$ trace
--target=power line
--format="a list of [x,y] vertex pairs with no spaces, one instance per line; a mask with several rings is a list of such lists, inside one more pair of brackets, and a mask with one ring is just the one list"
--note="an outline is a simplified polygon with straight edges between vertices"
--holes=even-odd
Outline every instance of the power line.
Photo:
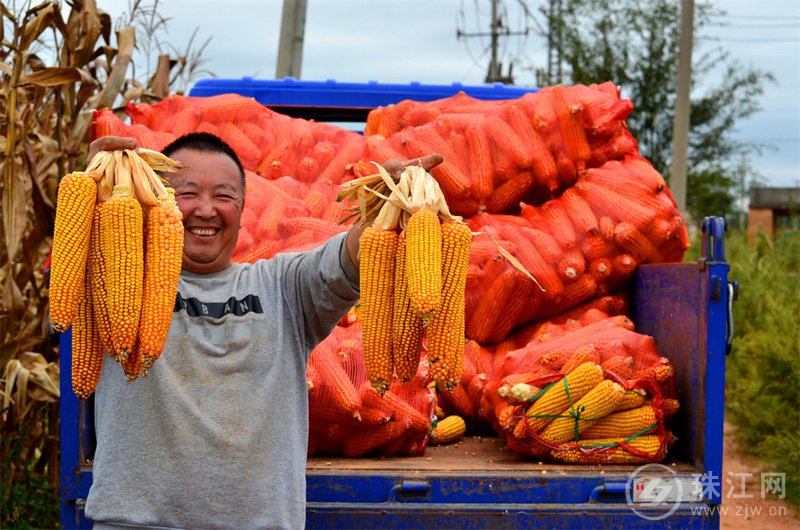
[[742,19],[753,20],[777,20],[785,22],[789,20],[800,20],[800,16],[796,15],[782,16],[760,16],[738,15],[720,15],[720,18]]
[[789,29],[795,29],[800,28],[800,20],[796,23],[790,24],[768,25],[749,25],[731,24],[723,23],[718,27],[729,28],[752,29],[780,29],[784,28]]
[[706,38],[705,40],[720,42],[751,42],[774,43],[785,43],[800,42],[800,38],[774,39],[760,39],[756,38],[752,39],[741,39],[712,37],[710,38]]

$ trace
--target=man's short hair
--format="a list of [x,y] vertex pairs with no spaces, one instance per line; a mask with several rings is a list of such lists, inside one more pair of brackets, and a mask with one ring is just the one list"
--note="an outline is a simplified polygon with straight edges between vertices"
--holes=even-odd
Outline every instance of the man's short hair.
[[198,151],[211,152],[218,152],[229,156],[235,163],[238,168],[241,177],[243,192],[245,189],[245,174],[243,166],[239,158],[233,149],[227,143],[217,136],[209,133],[201,132],[196,132],[184,135],[176,139],[162,150],[163,155],[170,156],[175,152],[181,149],[190,149]]

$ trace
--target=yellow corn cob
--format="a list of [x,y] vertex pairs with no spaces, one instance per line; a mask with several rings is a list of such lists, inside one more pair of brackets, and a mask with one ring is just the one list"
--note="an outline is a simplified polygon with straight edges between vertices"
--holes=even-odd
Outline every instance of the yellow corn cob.
[[394,288],[394,303],[392,325],[393,363],[397,377],[403,381],[408,381],[415,376],[419,368],[420,354],[422,347],[423,324],[421,318],[411,307],[408,295],[405,267],[405,257],[406,253],[405,234],[400,234],[397,246]]
[[578,435],[594,425],[599,420],[605,417],[613,411],[616,404],[621,398],[624,390],[620,385],[610,380],[604,380],[571,406],[561,412],[560,417],[556,419],[539,434],[543,441],[555,445],[577,439]]
[[[642,435],[627,441],[623,438],[616,438],[585,440],[578,442],[574,448],[550,451],[551,457],[556,460],[567,463],[588,464],[609,463],[607,464],[642,463],[660,461],[664,456],[663,449],[661,441],[657,435]],[[644,457],[633,454],[618,445],[622,441],[631,447],[650,456]],[[600,450],[604,447],[608,447],[608,450]],[[584,452],[579,447],[585,448]]]
[[143,287],[143,217],[141,205],[132,195],[129,186],[118,185],[114,187],[112,196],[101,210],[102,253],[106,262],[106,286],[108,297],[108,310],[111,327],[111,343],[109,352],[117,361],[123,361],[133,349],[137,338],[142,303]]
[[363,344],[365,364],[368,379],[381,396],[388,390],[393,377],[392,354],[392,326],[394,271],[398,236],[395,232],[370,226],[362,233],[360,243],[360,316],[363,326]]
[[675,414],[679,409],[679,403],[677,399],[665,399],[661,401],[661,406],[665,419]]
[[645,397],[646,395],[644,391],[640,389],[632,389],[624,392],[622,397],[615,407],[614,412],[618,412],[627,410],[642,406],[645,402]]
[[127,376],[128,382],[132,382],[143,374],[144,359],[139,342],[136,342],[132,350],[127,354],[125,358],[121,363],[124,372]]
[[144,276],[144,288],[142,310],[139,327],[139,347],[143,360],[143,370],[145,375],[160,355],[170,327],[181,270],[184,231],[181,213],[174,200],[174,192],[170,187],[168,198],[158,205],[150,208],[147,220],[147,239]]
[[72,332],[72,356],[71,371],[73,391],[80,399],[88,399],[94,391],[101,375],[104,354],[101,347],[98,331],[93,318],[90,296],[90,287],[86,285],[78,302]]
[[106,265],[102,250],[103,235],[101,231],[101,210],[105,207],[105,203],[100,203],[95,206],[90,239],[90,247],[88,259],[88,274],[92,308],[95,324],[98,330],[101,346],[104,351],[109,352],[111,348],[111,328],[108,314],[106,281]]
[[445,388],[451,393],[460,382],[462,372],[465,338],[465,287],[472,235],[468,225],[458,222],[446,222],[441,226],[443,267],[441,274],[443,283],[440,309],[433,315],[427,328],[428,359],[430,363],[432,374],[439,388]]
[[460,416],[454,415],[450,415],[439,421],[431,432],[431,443],[437,445],[451,443],[460,440],[466,432],[466,425],[464,420]]
[[513,437],[520,440],[524,440],[528,438],[528,432],[527,427],[525,421],[518,421],[514,428],[512,432]]
[[50,318],[53,328],[58,332],[64,332],[70,327],[77,311],[77,305],[83,289],[89,246],[89,240],[97,191],[96,184],[90,175],[82,172],[74,172],[63,177],[59,185],[51,259],[49,297]]
[[651,406],[641,406],[636,408],[610,414],[602,420],[593,423],[580,437],[588,439],[613,438],[617,437],[626,438],[638,434],[647,429],[654,429],[657,423],[657,419],[655,409]]
[[442,276],[442,240],[441,227],[437,214],[427,208],[423,208],[412,214],[406,225],[406,275],[408,283],[408,291],[413,309],[423,318],[438,310],[441,304]]
[[[543,395],[532,404],[525,414],[527,425],[530,432],[538,433],[556,419],[548,416],[554,416],[560,414],[569,407],[571,398],[572,403],[576,403],[585,395],[599,384],[603,379],[602,369],[597,363],[588,362],[577,367],[563,379],[554,383]],[[569,391],[567,395],[567,387]]]

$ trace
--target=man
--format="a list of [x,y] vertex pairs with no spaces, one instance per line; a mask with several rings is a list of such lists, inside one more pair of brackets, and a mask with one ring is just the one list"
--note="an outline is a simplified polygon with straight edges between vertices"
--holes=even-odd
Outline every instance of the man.
[[[181,137],[163,151],[185,167],[169,177],[185,226],[182,272],[170,331],[162,355],[148,375],[129,385],[118,363],[106,362],[95,395],[95,423],[97,447],[94,459],[94,481],[88,497],[85,514],[100,528],[156,527],[161,528],[303,528],[305,520],[305,468],[308,428],[306,365],[310,351],[327,335],[358,298],[358,254],[361,226],[336,236],[317,249],[304,253],[284,254],[252,264],[232,264],[244,201],[244,171],[234,151],[217,137],[200,133]],[[135,149],[135,140],[107,136],[91,143],[90,158],[100,150]],[[411,161],[387,161],[386,168],[395,174],[412,162],[429,169],[442,161],[438,154]]]

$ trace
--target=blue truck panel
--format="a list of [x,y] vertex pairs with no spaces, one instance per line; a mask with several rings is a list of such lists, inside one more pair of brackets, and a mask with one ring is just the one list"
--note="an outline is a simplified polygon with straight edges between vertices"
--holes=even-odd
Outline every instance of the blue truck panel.
[[[719,528],[719,513],[707,509],[721,502],[719,491],[709,487],[696,496],[688,492],[705,476],[721,477],[725,359],[732,331],[731,300],[737,286],[727,278],[729,267],[724,255],[724,219],[707,217],[703,224],[702,258],[697,262],[639,266],[632,288],[632,317],[639,331],[653,336],[661,352],[675,366],[677,391],[681,409],[671,424],[679,439],[662,468],[648,471],[648,475],[678,486],[681,503],[632,503],[636,466],[576,466],[534,462],[504,450],[500,439],[472,437],[455,446],[428,447],[424,456],[387,458],[310,458],[307,467],[307,528],[607,528]],[[189,94],[201,97],[233,92],[252,97],[275,110],[322,121],[365,119],[367,109],[408,99],[423,101],[445,97],[461,91],[484,99],[511,99],[532,90],[501,86],[420,85],[355,84],[288,80],[266,81],[247,78],[239,80],[203,80]],[[61,523],[63,528],[90,528],[92,524],[83,517],[83,507],[91,482],[91,460],[93,453],[92,402],[79,401],[70,391],[71,344],[69,331],[61,336],[61,442],[62,446]]]

